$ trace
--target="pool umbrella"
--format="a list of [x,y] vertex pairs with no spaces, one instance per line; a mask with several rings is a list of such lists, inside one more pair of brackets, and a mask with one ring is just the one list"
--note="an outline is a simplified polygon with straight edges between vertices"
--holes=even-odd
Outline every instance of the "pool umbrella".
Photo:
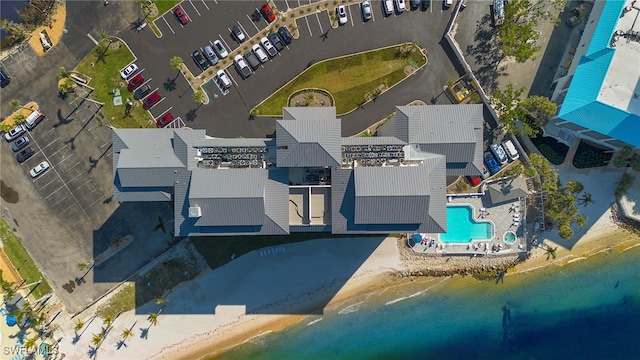
[[14,316],[9,315],[9,316],[6,317],[6,324],[9,326],[13,326],[17,324],[17,318]]
[[423,239],[421,234],[415,233],[417,234],[413,234],[412,239],[412,240],[414,243],[415,244],[420,243]]

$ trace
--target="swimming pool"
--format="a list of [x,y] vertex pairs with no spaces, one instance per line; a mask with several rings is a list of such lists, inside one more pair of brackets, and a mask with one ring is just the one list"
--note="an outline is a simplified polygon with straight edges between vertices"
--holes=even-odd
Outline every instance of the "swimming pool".
[[439,235],[440,242],[449,243],[468,243],[474,240],[488,240],[492,238],[494,226],[492,222],[483,221],[479,222],[474,219],[472,206],[467,205],[465,206],[448,206],[446,210],[447,212],[447,227],[448,231]]
[[513,231],[506,231],[504,235],[504,239],[505,243],[512,244],[516,241],[517,236],[516,235]]

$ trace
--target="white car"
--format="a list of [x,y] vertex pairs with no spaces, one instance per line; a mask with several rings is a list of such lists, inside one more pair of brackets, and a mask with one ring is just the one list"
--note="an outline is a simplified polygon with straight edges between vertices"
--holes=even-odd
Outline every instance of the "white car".
[[253,73],[251,69],[247,63],[242,55],[236,55],[234,58],[234,63],[237,69],[240,73],[244,79],[246,79]]
[[23,125],[19,124],[12,129],[8,132],[4,134],[5,139],[8,143],[14,140],[26,132],[26,128]]
[[399,13],[401,13],[405,11],[406,9],[406,5],[404,0],[395,0],[396,8]]
[[46,161],[44,161],[42,162],[32,169],[30,170],[30,174],[32,178],[36,178],[37,177],[47,170],[50,167],[48,162]]
[[361,5],[363,20],[366,21],[370,20],[372,17],[371,5],[369,0],[366,0],[362,2]]
[[219,56],[220,59],[226,58],[228,56],[228,52],[220,40],[216,40],[213,42],[213,46],[215,50]]
[[259,44],[256,44],[252,46],[252,49],[254,53],[261,63],[265,63],[268,61],[268,57],[264,50]]
[[267,37],[262,37],[260,41],[261,44],[264,48],[270,57],[273,57],[277,55],[277,50],[270,41]]
[[125,80],[132,76],[138,69],[137,65],[134,63],[132,64],[131,64],[121,71],[121,78]]
[[220,85],[224,88],[226,89],[231,87],[232,85],[230,78],[228,76],[224,70],[220,70],[217,72],[217,76],[220,82]]
[[383,4],[384,6],[384,11],[386,16],[390,16],[393,12],[394,7],[393,6],[393,0],[384,0]]
[[338,20],[340,25],[343,25],[347,23],[347,16],[346,9],[344,5],[340,5],[337,9]]

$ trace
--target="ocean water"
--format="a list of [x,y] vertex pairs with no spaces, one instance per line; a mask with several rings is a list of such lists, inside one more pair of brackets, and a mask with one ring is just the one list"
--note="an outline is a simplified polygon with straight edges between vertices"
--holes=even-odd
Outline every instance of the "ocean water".
[[323,316],[310,316],[300,323],[282,331],[257,337],[224,353],[221,359],[640,359],[640,246],[620,254],[609,252],[560,267],[555,266],[505,277],[503,282],[481,282],[471,278],[421,279],[347,302],[325,312]]

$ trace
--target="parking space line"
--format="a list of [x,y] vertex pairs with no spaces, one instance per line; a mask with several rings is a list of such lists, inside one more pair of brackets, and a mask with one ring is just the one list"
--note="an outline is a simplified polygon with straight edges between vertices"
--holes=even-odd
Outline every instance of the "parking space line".
[[307,16],[304,17],[304,18],[307,24],[309,32],[311,37],[313,37],[313,36]]
[[166,99],[166,97],[163,97],[163,98],[150,108],[148,109],[150,110],[152,109]]
[[89,205],[88,204],[87,209],[94,205],[102,200],[103,199],[99,198],[98,199]]
[[[87,174],[80,172],[82,173],[80,173],[76,176],[67,182],[71,183],[72,182],[79,177],[82,176],[86,175]],[[70,168],[64,171],[66,172],[70,170],[74,167],[80,163],[77,163],[75,164]]]
[[165,23],[172,33],[173,34],[175,34],[175,32],[164,17],[163,15],[162,18]]
[[56,180],[55,178],[51,180],[40,188],[39,190],[44,188],[48,186],[48,185],[52,183]]
[[251,24],[253,24],[257,32],[259,32],[260,31],[256,24],[253,21],[249,15],[248,14],[246,15],[249,20]]
[[[76,186],[76,190],[80,189],[81,188],[92,181],[90,178],[89,180],[88,180],[83,184],[77,187]],[[89,194],[93,192],[93,191],[89,193]],[[95,188],[94,189],[95,191]]]
[[349,12],[349,16],[351,21],[351,25],[354,26],[353,16],[351,11],[351,7],[349,6],[347,6],[347,8]]
[[222,36],[222,35],[219,34],[219,37],[224,44],[227,49],[228,49],[230,53],[231,52],[236,49],[232,49],[226,42]]
[[324,33],[319,17],[318,13],[316,12],[315,16],[316,16],[318,22],[318,26],[319,24],[321,34]]
[[70,155],[66,157],[61,161],[54,165],[57,166],[58,166],[65,161],[70,158],[73,157],[73,154],[70,154]]
[[[48,197],[44,198],[46,200],[52,196],[56,193],[61,189],[66,188],[64,187],[66,186],[62,185],[53,192],[46,196]],[[41,177],[39,177],[33,180],[33,182],[35,182],[39,179],[41,179]]]
[[199,16],[201,16],[200,12],[198,10],[192,2],[193,1],[189,0],[189,2],[197,13],[198,13]]
[[[376,11],[371,11],[372,19],[375,23],[376,19],[375,21],[375,14],[374,16],[375,12]],[[362,13],[362,10],[361,11]]]
[[[71,166],[67,169],[61,172],[61,174],[63,174],[71,170],[80,163],[78,162],[75,163],[75,164]],[[60,163],[59,163],[55,166],[59,166]],[[67,157],[65,160],[68,159]],[[70,180],[73,181],[73,180],[74,179]]]
[[205,1],[203,0],[201,0],[203,4],[207,9],[208,10],[210,10]]
[[249,34],[239,21],[237,21],[238,26],[239,26],[244,33],[247,34],[248,37]]
[[55,155],[62,150],[63,150],[67,147],[65,146],[63,146],[63,147],[51,154],[48,156],[53,156]]
[[42,151],[44,149],[45,149],[54,143],[61,138],[60,137],[59,135],[57,138],[52,141],[52,142],[45,146],[39,149]]

